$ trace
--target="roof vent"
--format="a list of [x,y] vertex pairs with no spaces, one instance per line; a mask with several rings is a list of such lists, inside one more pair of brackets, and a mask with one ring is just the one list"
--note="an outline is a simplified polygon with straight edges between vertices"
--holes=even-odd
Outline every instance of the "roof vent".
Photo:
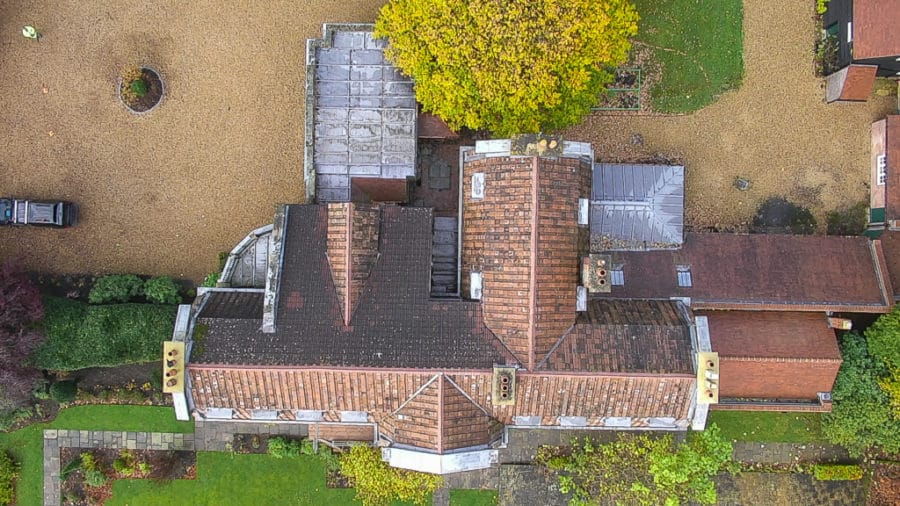
[[472,174],[472,199],[476,200],[480,200],[484,198],[485,182],[484,173],[480,172]]
[[514,367],[502,366],[495,366],[493,370],[492,385],[492,404],[499,406],[507,406],[514,405],[515,401],[515,374],[516,370]]
[[701,404],[717,404],[719,400],[719,360],[718,353],[714,352],[698,352],[697,382],[698,392],[697,402]]
[[578,203],[579,206],[578,211],[578,225],[583,226],[587,226],[589,223],[589,216],[590,200],[583,198],[579,198]]
[[481,300],[482,296],[482,274],[479,272],[470,272],[470,298],[474,300]]
[[609,255],[592,254],[582,258],[582,269],[581,273],[582,279],[582,283],[590,293],[609,293],[611,290],[610,275],[611,257]]

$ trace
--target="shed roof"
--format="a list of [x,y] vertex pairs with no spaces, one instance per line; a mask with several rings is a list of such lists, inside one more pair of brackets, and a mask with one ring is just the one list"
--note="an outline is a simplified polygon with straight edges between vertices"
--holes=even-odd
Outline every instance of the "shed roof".
[[313,139],[313,162],[316,174],[316,194],[319,202],[350,201],[351,179],[356,176],[401,179],[415,175],[416,143],[416,106],[413,83],[385,59],[386,40],[375,39],[371,30],[362,30],[358,24],[345,31],[337,25],[325,25],[325,39],[315,51],[315,60],[309,62],[307,72],[315,75],[312,88],[314,113],[313,131],[305,134]]
[[834,330],[829,327],[826,316],[822,313],[784,312],[707,311],[695,313],[698,316],[706,316],[713,350],[721,356],[759,358],[812,359],[841,360],[841,356]]
[[613,164],[596,164],[593,170],[591,224],[591,233],[594,240],[598,240],[605,250],[635,250],[669,248],[683,243],[684,171],[682,166]]

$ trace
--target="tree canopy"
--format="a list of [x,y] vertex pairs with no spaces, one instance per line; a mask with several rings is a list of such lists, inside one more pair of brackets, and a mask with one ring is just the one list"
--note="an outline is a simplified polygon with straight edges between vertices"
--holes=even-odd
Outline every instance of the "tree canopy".
[[631,45],[629,38],[637,33],[638,14],[630,0],[392,0],[382,8],[375,28],[377,36],[388,38],[390,44],[386,52],[388,59],[415,82],[416,96],[424,111],[436,114],[455,130],[465,127],[476,130],[488,130],[500,136],[554,130],[577,123],[588,113],[612,78],[612,69],[626,61]]

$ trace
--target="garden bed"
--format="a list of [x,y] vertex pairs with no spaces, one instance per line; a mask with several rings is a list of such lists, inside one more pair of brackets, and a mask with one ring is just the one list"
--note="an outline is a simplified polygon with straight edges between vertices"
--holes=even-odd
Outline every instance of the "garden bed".
[[891,506],[900,504],[900,463],[896,462],[877,462],[873,467],[873,472],[871,484],[868,497],[866,502],[867,506]]
[[[191,451],[135,450],[68,448],[60,448],[61,477],[62,481],[61,490],[64,505],[102,504],[111,497],[112,482],[117,479],[147,479],[163,482],[178,479],[196,479],[196,462],[195,453]],[[96,469],[106,478],[101,485],[89,486],[86,482],[87,467],[82,460],[84,455],[91,455]]]

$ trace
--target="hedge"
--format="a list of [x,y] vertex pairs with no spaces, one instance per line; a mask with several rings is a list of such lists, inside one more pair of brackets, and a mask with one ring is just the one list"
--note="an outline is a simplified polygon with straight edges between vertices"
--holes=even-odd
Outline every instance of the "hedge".
[[114,302],[124,303],[144,293],[144,281],[136,275],[128,274],[120,275],[109,275],[98,278],[90,291],[88,298],[90,303],[95,304],[116,303]]
[[0,450],[0,505],[7,505],[12,504],[15,497],[13,483],[18,474],[17,466],[4,450]]
[[161,351],[160,343],[171,338],[177,309],[169,305],[136,304],[90,305],[64,298],[46,297],[45,302],[46,313],[44,323],[48,341],[35,353],[35,363],[40,368],[65,371],[98,366],[110,366],[149,361],[159,358]]
[[863,477],[863,471],[859,465],[825,464],[821,464],[812,466],[812,471],[815,478],[822,481],[837,481],[858,480]]

